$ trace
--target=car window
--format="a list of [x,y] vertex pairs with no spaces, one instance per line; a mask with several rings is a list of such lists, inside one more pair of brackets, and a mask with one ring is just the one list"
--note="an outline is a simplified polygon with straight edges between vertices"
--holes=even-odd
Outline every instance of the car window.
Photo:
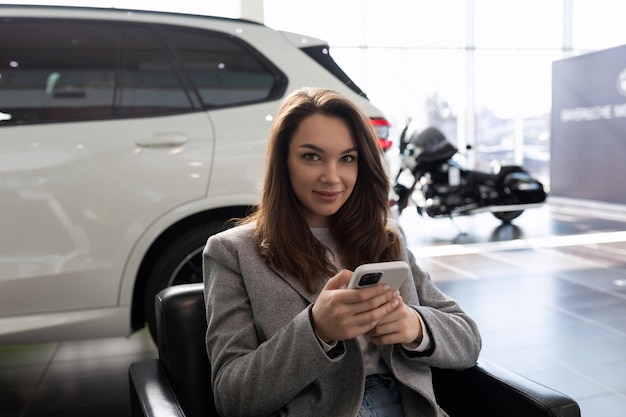
[[119,94],[116,102],[115,113],[121,115],[132,115],[165,113],[188,110],[192,108],[193,95],[187,93],[180,75],[172,63],[175,57],[164,41],[151,26],[143,25],[129,26],[125,28],[124,37],[126,44],[122,61],[124,69],[120,77]]
[[330,54],[328,46],[313,46],[311,47],[304,47],[300,49],[331,73],[345,85],[361,96],[367,98],[367,96],[363,90],[352,80],[334,60]]
[[59,21],[15,20],[2,23],[0,29],[0,124],[63,120],[84,117],[96,117],[111,116],[112,110],[116,65],[118,58],[118,49],[110,47],[121,41],[119,31],[112,30],[110,26],[98,24],[85,25]]
[[245,42],[214,31],[166,25],[91,20],[43,19],[5,19],[0,26],[0,126],[39,122],[72,121],[171,113],[238,105],[280,98],[285,91],[287,80],[283,73]]
[[118,116],[153,114],[182,111],[192,109],[193,104],[171,63],[171,53],[149,25],[133,26],[112,22],[39,19],[13,19],[0,24],[0,126],[25,123],[97,119]]
[[282,96],[286,86],[286,77],[268,61],[245,43],[215,32],[173,27],[165,27],[167,39],[177,51],[181,62],[200,95],[205,108],[211,108],[236,105],[273,99]]

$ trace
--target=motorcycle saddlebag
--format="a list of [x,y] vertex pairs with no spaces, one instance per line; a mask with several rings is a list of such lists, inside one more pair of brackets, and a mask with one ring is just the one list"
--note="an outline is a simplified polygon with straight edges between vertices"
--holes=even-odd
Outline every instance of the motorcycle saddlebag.
[[541,203],[545,201],[546,197],[545,191],[541,182],[533,178],[526,172],[512,172],[505,176],[503,183],[505,187],[509,189],[516,198],[516,203],[524,204],[525,203]]

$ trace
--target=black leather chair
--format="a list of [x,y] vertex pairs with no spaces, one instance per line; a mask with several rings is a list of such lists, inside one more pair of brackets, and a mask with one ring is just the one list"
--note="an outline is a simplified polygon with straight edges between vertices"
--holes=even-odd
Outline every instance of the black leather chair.
[[[202,284],[186,284],[165,289],[156,297],[157,336],[159,348],[159,358],[132,363],[129,370],[132,416],[218,416],[213,404],[213,398],[210,382],[210,366],[205,349],[206,320]],[[438,401],[451,417],[476,416],[519,417],[580,417],[579,405],[568,396],[518,375],[481,358],[474,368],[461,371],[433,369],[434,384]]]

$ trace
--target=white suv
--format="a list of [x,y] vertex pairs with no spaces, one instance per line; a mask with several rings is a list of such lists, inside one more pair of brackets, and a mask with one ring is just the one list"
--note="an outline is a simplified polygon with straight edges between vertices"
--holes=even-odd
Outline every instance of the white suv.
[[30,342],[119,335],[125,335],[153,323],[154,296],[162,287],[201,280],[201,250],[208,236],[227,227],[229,219],[242,216],[257,203],[266,142],[273,116],[286,93],[303,86],[326,86],[351,96],[365,109],[379,129],[382,146],[388,146],[388,125],[383,115],[333,61],[324,42],[301,35],[276,31],[260,24],[242,20],[166,13],[108,9],[0,5],[0,280],[0,343]]

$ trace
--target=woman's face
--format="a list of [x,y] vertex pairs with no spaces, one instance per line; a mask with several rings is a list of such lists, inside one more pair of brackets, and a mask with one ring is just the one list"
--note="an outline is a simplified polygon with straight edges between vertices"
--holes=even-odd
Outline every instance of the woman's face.
[[342,119],[318,114],[314,114],[302,120],[290,142],[287,162],[291,185],[304,210],[303,215],[309,227],[325,227],[329,225],[329,218],[338,211],[351,195],[357,179],[358,169],[358,154],[355,142],[348,126]]

